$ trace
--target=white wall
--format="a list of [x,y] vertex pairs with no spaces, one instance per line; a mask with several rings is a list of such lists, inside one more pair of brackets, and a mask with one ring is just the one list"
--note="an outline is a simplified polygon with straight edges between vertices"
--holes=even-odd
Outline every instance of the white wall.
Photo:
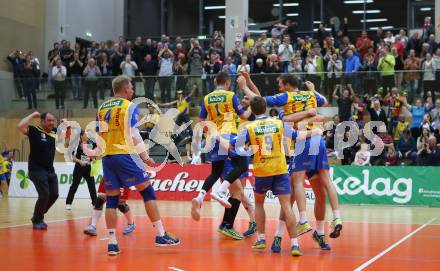
[[[95,41],[116,40],[118,36],[123,35],[124,5],[124,0],[46,0],[45,33],[45,54],[52,48],[53,42],[63,40],[61,39],[69,40],[73,45],[77,37]],[[85,33],[89,32],[93,35],[89,38]],[[61,33],[61,27],[63,30]]]

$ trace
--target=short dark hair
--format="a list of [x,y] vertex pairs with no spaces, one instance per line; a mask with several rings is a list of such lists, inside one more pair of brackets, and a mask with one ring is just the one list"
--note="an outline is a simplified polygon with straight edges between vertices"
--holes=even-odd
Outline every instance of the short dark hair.
[[216,84],[219,85],[223,85],[228,81],[230,80],[230,77],[228,73],[224,72],[218,72],[215,79],[216,80]]
[[283,74],[278,77],[278,81],[280,81],[284,84],[288,84],[292,86],[293,87],[298,87],[299,83],[297,78],[294,76],[290,74]]
[[265,99],[259,96],[256,96],[251,100],[250,105],[252,112],[256,115],[260,115],[265,114],[267,105]]
[[40,114],[40,118],[41,120],[45,120],[47,116],[47,115],[51,115],[55,117],[55,115],[51,112],[44,112]]

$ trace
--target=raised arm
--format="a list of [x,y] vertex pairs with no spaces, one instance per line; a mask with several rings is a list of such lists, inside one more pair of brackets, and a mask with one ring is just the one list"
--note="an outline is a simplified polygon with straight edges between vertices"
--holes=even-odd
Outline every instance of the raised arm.
[[258,92],[259,93],[255,93],[251,90],[249,88],[246,84],[246,80],[243,76],[239,76],[238,80],[237,81],[239,88],[243,91],[245,95],[249,97],[250,101],[251,100],[256,96],[260,96],[262,95]]
[[36,111],[24,118],[18,123],[17,128],[21,134],[22,133],[23,135],[27,135],[29,131],[29,123],[32,119],[41,117],[40,116],[40,113]]

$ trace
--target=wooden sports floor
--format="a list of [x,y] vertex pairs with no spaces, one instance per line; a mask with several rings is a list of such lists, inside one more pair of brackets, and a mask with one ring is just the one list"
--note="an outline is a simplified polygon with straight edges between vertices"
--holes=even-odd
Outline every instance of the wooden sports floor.
[[[296,258],[289,255],[289,242],[287,234],[283,237],[283,250],[281,254],[272,254],[269,248],[262,251],[251,250],[251,246],[255,241],[255,237],[240,241],[229,240],[216,232],[224,210],[216,203],[207,202],[203,206],[202,219],[198,223],[191,220],[189,202],[158,201],[159,206],[166,229],[181,239],[181,246],[160,248],[154,246],[155,232],[144,212],[141,201],[130,201],[129,203],[136,216],[137,230],[130,235],[124,237],[121,233],[125,222],[123,217],[119,217],[118,238],[122,252],[119,256],[109,257],[106,253],[107,242],[104,219],[98,224],[98,237],[88,237],[81,232],[88,223],[91,212],[89,200],[75,200],[72,211],[64,211],[64,200],[60,199],[50,211],[46,218],[49,226],[47,231],[33,231],[29,221],[35,199],[10,199],[0,199],[0,271],[29,270],[106,270],[111,271],[128,270],[132,271],[145,270],[295,270],[396,270],[401,271],[408,270],[440,270],[440,208],[356,206],[345,205],[341,208],[344,221],[344,228],[340,239],[330,240],[332,251],[319,251],[309,232],[300,238],[300,243],[304,256]],[[277,204],[267,204],[267,240],[269,247],[276,227],[276,217],[279,211]],[[241,232],[245,231],[248,222],[246,213],[241,209],[235,227]],[[313,218],[313,207],[309,206],[309,218]]]

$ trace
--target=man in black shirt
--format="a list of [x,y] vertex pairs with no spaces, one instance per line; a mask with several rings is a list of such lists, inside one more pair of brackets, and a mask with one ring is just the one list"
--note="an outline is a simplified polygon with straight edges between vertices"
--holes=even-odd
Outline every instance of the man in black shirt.
[[[44,221],[44,215],[56,201],[58,197],[58,180],[53,165],[55,153],[55,145],[56,131],[55,127],[56,119],[52,113],[44,113],[34,112],[20,121],[17,127],[20,133],[28,136],[30,144],[30,152],[28,162],[28,167],[29,177],[33,183],[38,193],[38,199],[36,202],[32,221],[34,229],[47,230],[47,225]],[[36,126],[28,125],[33,118],[40,118],[40,125]]]
[[[158,64],[156,60],[152,59],[152,56],[149,54],[147,54],[144,59],[145,59],[142,63],[140,67],[139,73],[142,79],[143,84],[144,82],[145,97],[153,101],[154,101],[154,88],[156,80],[156,78],[158,70]],[[146,78],[143,77],[146,76]]]
[[341,96],[337,95],[337,91],[338,89],[336,88],[333,93],[333,98],[337,100],[339,113],[338,113],[340,121],[342,122],[346,121],[350,121],[351,115],[351,110],[354,99],[354,94],[352,90],[351,94],[351,96],[349,90],[344,90]]

